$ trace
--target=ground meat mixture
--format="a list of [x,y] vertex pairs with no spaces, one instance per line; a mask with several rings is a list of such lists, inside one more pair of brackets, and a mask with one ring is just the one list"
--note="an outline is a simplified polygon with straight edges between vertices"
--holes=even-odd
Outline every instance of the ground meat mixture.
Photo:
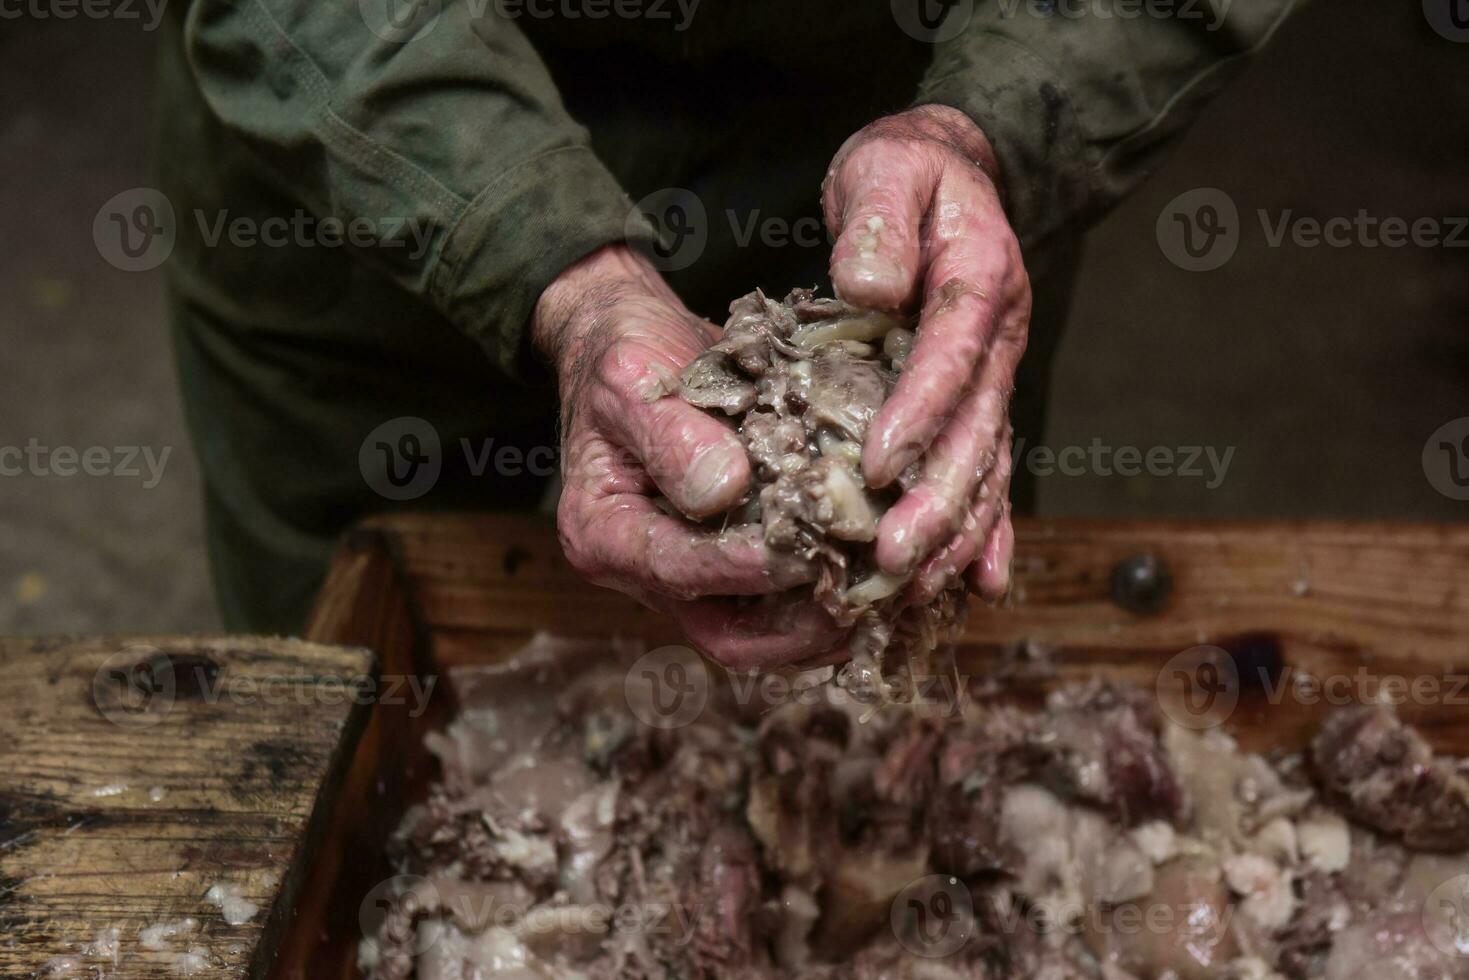
[[904,593],[910,577],[881,573],[872,557],[879,518],[916,476],[914,467],[895,486],[875,490],[866,486],[861,473],[861,453],[868,426],[892,390],[915,339],[912,319],[854,308],[835,299],[817,299],[811,290],[797,289],[780,303],[758,291],[733,302],[722,340],[685,369],[676,393],[689,403],[728,418],[739,429],[755,471],[755,485],[748,499],[718,521],[728,524],[759,523],[771,548],[802,554],[821,563],[822,573],[814,595],[841,625],[856,625],[851,641],[854,663],[848,674],[854,683],[880,683],[883,654],[889,650],[912,654],[931,650],[963,617],[963,591],[955,586],[930,604],[912,604]]
[[1385,834],[1402,838],[1409,846],[1425,850],[1462,850],[1469,839],[1469,768],[1462,761],[1436,757],[1424,739],[1384,708],[1365,706],[1336,714],[1313,743],[1313,755],[1325,787],[1355,819]]
[[[854,980],[1276,980],[1467,980],[1469,974],[1469,840],[1455,808],[1462,764],[1433,756],[1387,709],[1348,710],[1331,717],[1308,754],[1268,759],[1243,752],[1221,731],[1194,732],[1173,725],[1138,691],[1098,683],[1060,688],[1041,707],[985,685],[952,685],[944,697],[877,709],[830,682],[806,686],[806,696],[755,703],[715,680],[695,720],[673,729],[645,725],[629,710],[626,663],[541,641],[496,673],[446,732],[430,738],[445,771],[426,803],[409,812],[391,850],[401,876],[378,928],[361,944],[360,963],[372,980],[581,980],[703,978]],[[1385,784],[1427,808],[1423,823],[1379,789]]]

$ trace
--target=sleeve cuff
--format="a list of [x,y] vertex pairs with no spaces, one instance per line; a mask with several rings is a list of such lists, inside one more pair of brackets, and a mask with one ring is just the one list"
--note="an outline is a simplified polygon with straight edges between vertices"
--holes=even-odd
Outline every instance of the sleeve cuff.
[[919,89],[917,104],[943,104],[967,113],[990,139],[999,163],[1002,195],[1012,224],[1023,247],[1031,248],[1090,209],[1090,183],[1086,136],[1059,78],[1042,59],[1014,40],[995,32],[964,37],[940,47],[934,64]]
[[525,162],[476,195],[451,229],[430,282],[430,299],[445,316],[482,346],[504,373],[518,380],[531,380],[540,374],[528,349],[529,324],[541,293],[562,271],[599,247],[621,241],[650,246],[656,239],[652,228],[589,147],[573,146],[549,151]]

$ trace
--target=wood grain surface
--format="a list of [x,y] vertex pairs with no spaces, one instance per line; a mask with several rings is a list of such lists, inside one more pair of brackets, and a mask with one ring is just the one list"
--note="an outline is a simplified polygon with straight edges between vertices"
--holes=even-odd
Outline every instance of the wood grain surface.
[[[332,800],[354,735],[366,719],[377,676],[370,652],[286,640],[121,638],[0,641],[0,978],[42,976],[98,978],[263,977],[305,868],[325,827]],[[215,885],[227,886],[259,910],[234,926],[205,895]],[[180,922],[186,931],[144,947],[143,929]]]
[[[1005,608],[973,607],[959,646],[977,650],[1024,642],[1045,644],[1083,656],[1175,652],[1197,644],[1231,642],[1243,635],[1269,634],[1278,644],[1307,656],[1318,651],[1469,667],[1469,525],[1301,522],[1230,523],[1021,519],[1017,524],[1016,585]],[[499,515],[407,515],[374,521],[363,533],[381,535],[381,552],[394,563],[423,642],[436,663],[478,662],[540,628],[581,636],[633,635],[659,641],[678,639],[669,623],[622,595],[585,584],[565,561],[549,520]],[[1123,608],[1115,600],[1110,579],[1117,564],[1140,554],[1155,556],[1169,568],[1173,587],[1157,610],[1142,615]],[[322,617],[345,601],[333,593],[355,587],[344,577],[323,592],[314,639],[339,635]]]

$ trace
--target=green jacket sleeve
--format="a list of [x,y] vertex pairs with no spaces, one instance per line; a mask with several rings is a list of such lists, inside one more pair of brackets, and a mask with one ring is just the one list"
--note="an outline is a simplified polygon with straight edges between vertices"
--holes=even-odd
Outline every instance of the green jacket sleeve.
[[[1023,245],[1034,246],[1061,230],[1097,219],[1138,184],[1202,108],[1268,41],[1301,0],[978,0],[960,32],[937,43],[934,62],[920,88],[918,102],[945,104],[967,112],[985,132],[997,150],[1008,213]],[[964,3],[953,8],[949,17],[962,16]],[[946,21],[935,37],[953,32]]]
[[[495,5],[455,0],[316,0],[196,0],[186,17],[185,44],[191,69],[212,113],[249,145],[310,211],[373,229],[361,254],[478,340],[510,374],[519,370],[529,320],[543,287],[574,261],[610,241],[653,239],[640,217],[628,228],[631,205],[618,183],[590,149],[587,132],[569,116],[543,63],[516,25],[496,13]],[[418,11],[419,19],[397,28],[385,19],[394,7]]]

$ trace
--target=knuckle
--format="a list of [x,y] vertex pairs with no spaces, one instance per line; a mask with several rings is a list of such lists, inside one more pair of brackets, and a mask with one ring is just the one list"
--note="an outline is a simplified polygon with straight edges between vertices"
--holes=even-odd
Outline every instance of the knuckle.
[[934,308],[934,317],[954,311],[967,315],[983,307],[987,300],[987,293],[982,287],[960,275],[954,275],[945,280],[929,294],[928,304]]
[[1028,308],[1032,295],[1031,282],[1018,243],[1013,243],[1009,250],[1003,286],[1007,297],[1014,303],[1023,301]]
[[573,492],[563,492],[557,505],[557,518],[558,536],[563,547],[570,555],[572,548],[580,547],[580,507],[579,495]]
[[[878,242],[899,239],[906,241],[912,238],[913,217],[904,201],[894,195],[883,193],[869,196],[856,204],[852,220],[844,232],[844,236],[859,241],[865,237],[871,237]],[[873,218],[881,220],[881,226],[876,231],[868,225]]]
[[689,420],[679,417],[683,414],[665,410],[633,423],[641,428],[640,448],[645,464],[651,472],[679,473],[691,459],[698,440],[695,431],[687,424]]
[[622,347],[614,344],[598,355],[596,363],[596,374],[615,393],[621,395],[636,378],[636,372],[630,364]]
[[587,513],[577,494],[567,493],[562,496],[557,509],[557,521],[558,535],[562,550],[568,562],[576,572],[595,584],[606,585],[610,565],[595,529],[599,522]]
[[878,132],[873,134],[852,149],[843,162],[842,176],[848,179],[860,179],[876,171],[898,178],[936,180],[943,167],[944,159],[943,149],[939,144],[911,139],[899,134]]
[[597,566],[584,544],[580,530],[568,526],[562,521],[558,519],[560,544],[569,564],[580,574],[590,580],[597,574]]
[[985,475],[986,482],[1003,485],[1007,483],[1013,468],[1014,462],[1011,444],[1007,440],[993,453],[993,461],[989,470]]
[[991,474],[994,484],[1002,496],[1007,495],[1014,471],[1014,463],[1011,450],[1007,446],[1004,451],[999,454],[995,468]]
[[1028,332],[1032,311],[1032,295],[1027,287],[1011,304],[1007,314],[1001,317],[999,327],[1000,337],[1010,343],[1018,345],[1022,354],[1028,343]]

